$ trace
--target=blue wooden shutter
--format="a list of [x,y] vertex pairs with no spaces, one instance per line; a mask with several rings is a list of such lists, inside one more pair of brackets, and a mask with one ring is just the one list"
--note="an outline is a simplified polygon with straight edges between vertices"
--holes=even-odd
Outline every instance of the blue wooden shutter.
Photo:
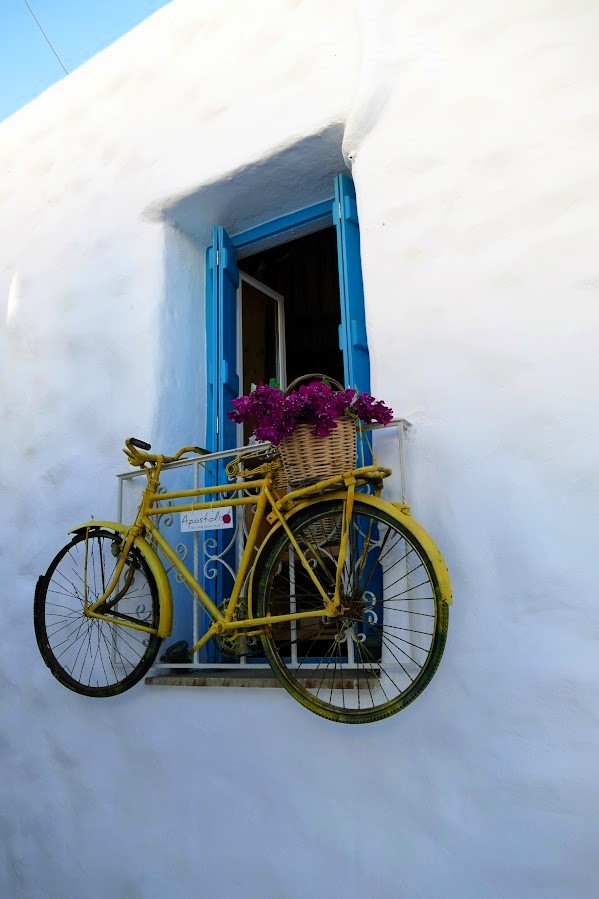
[[218,377],[217,373],[218,343],[218,332],[216,258],[216,238],[213,245],[206,249],[206,296],[205,300],[206,320],[206,358],[207,380],[207,410],[205,447],[214,452],[217,448],[217,393]]
[[[207,408],[206,447],[213,451],[232,449],[237,445],[237,427],[226,415],[232,409],[231,400],[239,396],[239,380],[237,372],[237,291],[239,276],[235,248],[224,227],[213,227],[213,245],[208,248],[206,256],[206,304],[208,401]],[[207,532],[208,539],[215,540],[217,553],[226,564],[214,566],[215,577],[205,577],[203,584],[213,601],[219,604],[230,595],[234,581],[227,566],[235,568],[234,545],[229,548],[234,530]],[[229,459],[210,464],[204,479],[207,486],[227,482],[225,466]],[[204,650],[208,662],[221,660],[212,640]],[[210,624],[208,616],[203,612],[203,628]]]
[[228,419],[227,414],[231,409],[231,400],[239,396],[239,380],[237,372],[237,291],[239,276],[235,248],[224,227],[213,227],[213,245],[207,250],[207,291],[206,296],[208,401],[206,446],[214,451],[232,448],[236,445],[236,425]]
[[370,391],[370,367],[366,328],[362,274],[360,254],[360,240],[356,198],[353,182],[346,174],[340,174],[335,179],[335,198],[333,204],[333,221],[336,227],[338,255],[341,313],[341,324],[339,330],[339,345],[344,357],[344,375],[346,385],[358,388],[359,392]]

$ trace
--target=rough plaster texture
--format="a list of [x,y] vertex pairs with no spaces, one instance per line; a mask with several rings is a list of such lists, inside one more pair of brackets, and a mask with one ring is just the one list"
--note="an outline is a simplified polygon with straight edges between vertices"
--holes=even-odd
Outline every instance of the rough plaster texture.
[[[597,885],[597,591],[596,358],[599,117],[598,66],[599,10],[594,2],[443,3],[229,2],[215,6],[177,0],[0,126],[0,296],[7,305],[0,319],[3,445],[0,474],[4,513],[0,531],[3,643],[0,655],[2,746],[0,895],[13,897],[307,897],[592,897]],[[313,717],[279,691],[137,689],[111,701],[84,700],[57,685],[38,659],[31,622],[33,585],[72,524],[90,515],[114,515],[114,480],[122,437],[135,432],[170,446],[201,438],[204,426],[203,253],[213,221],[237,230],[322,198],[344,158],[352,165],[357,190],[374,390],[415,423],[410,442],[411,496],[416,513],[445,550],[456,592],[445,659],[432,685],[410,709],[375,726],[352,730]]]

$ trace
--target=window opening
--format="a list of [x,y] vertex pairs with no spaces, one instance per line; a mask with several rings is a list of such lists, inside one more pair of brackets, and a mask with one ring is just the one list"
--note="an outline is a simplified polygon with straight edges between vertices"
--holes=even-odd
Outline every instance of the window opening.
[[[369,391],[370,375],[360,257],[360,240],[355,190],[351,178],[341,173],[334,180],[334,199],[285,216],[233,237],[221,226],[213,227],[213,244],[207,249],[206,268],[207,375],[208,379],[206,445],[209,449],[224,450],[236,446],[240,436],[238,429],[227,417],[231,402],[240,392],[239,372],[244,348],[238,333],[238,293],[240,269],[285,298],[286,331],[279,330],[278,343],[285,346],[287,382],[310,371],[323,371],[350,386]],[[264,381],[276,376],[265,371]],[[332,241],[333,233],[336,237],[336,252]],[[281,268],[277,276],[275,262]]]

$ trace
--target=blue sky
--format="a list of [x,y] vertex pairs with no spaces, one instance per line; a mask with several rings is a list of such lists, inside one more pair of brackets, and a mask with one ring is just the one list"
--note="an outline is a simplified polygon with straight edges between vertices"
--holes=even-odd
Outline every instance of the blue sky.
[[[27,0],[65,67],[69,73],[166,4],[170,0]],[[23,106],[65,75],[61,66],[39,29],[24,0],[0,0],[0,122]]]

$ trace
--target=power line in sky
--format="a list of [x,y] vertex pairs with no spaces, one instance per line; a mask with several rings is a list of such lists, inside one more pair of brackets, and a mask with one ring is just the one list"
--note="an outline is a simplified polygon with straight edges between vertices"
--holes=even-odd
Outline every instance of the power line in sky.
[[44,37],[62,68],[67,75],[69,74],[48,37],[44,31],[41,25],[30,6],[27,0],[23,0],[23,1],[29,10]]

